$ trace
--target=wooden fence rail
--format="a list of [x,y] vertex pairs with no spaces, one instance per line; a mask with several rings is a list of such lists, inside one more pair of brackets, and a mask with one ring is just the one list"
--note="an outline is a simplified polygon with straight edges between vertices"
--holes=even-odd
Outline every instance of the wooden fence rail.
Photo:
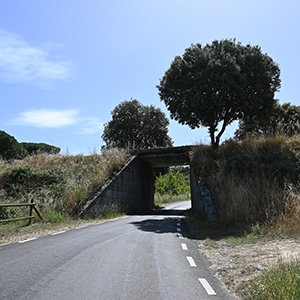
[[34,209],[37,214],[41,220],[42,218],[36,207],[36,203],[35,202],[34,204],[32,199],[31,203],[27,203],[13,204],[0,204],[0,208],[3,207],[21,207],[28,206],[30,207],[29,216],[27,217],[23,217],[11,219],[8,219],[0,220],[0,223],[15,221],[16,221],[22,220],[29,219],[29,224],[31,224],[32,219],[36,216],[32,215],[33,209]]

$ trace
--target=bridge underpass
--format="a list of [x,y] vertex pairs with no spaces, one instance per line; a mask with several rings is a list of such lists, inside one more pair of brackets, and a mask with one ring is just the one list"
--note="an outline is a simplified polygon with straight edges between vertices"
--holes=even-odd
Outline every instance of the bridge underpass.
[[144,211],[154,208],[154,180],[155,182],[154,171],[156,168],[160,168],[174,166],[182,166],[186,165],[190,167],[191,196],[192,208],[198,211],[199,207],[199,199],[197,199],[197,185],[191,163],[191,159],[193,155],[193,148],[196,146],[183,146],[179,147],[143,149],[133,151],[131,159],[119,173],[103,186],[94,198],[87,201],[80,214],[82,216],[96,216],[111,206],[119,207],[128,211]]

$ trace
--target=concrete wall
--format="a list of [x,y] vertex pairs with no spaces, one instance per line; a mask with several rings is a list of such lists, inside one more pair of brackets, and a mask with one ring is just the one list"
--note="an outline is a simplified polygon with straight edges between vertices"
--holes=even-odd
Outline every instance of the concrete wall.
[[201,195],[196,178],[194,174],[194,171],[191,164],[190,165],[190,181],[191,195],[192,209],[197,211],[199,210],[203,210],[203,203],[201,200]]
[[92,217],[100,214],[108,208],[113,206],[114,207],[120,208],[125,211],[141,211],[151,209],[154,205],[154,177],[152,168],[138,157],[134,156],[121,171],[104,186],[94,198],[88,201],[81,211],[80,216],[85,216]]

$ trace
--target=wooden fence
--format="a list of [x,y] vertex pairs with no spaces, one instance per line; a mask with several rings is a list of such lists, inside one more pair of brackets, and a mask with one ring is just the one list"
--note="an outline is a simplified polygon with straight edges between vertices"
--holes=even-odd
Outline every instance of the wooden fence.
[[27,203],[13,204],[0,204],[0,208],[3,207],[20,207],[29,206],[30,208],[29,212],[29,216],[27,217],[23,217],[11,219],[8,219],[0,220],[0,223],[15,221],[24,220],[29,219],[29,224],[31,224],[32,219],[36,216],[32,215],[33,209],[36,212],[40,219],[42,219],[42,218],[36,207],[36,203],[35,202],[34,204],[32,199],[31,203]]

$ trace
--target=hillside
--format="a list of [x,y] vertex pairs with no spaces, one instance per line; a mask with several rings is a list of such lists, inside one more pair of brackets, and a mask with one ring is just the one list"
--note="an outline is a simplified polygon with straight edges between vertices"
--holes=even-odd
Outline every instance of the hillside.
[[[128,159],[130,154],[127,151],[115,149],[103,150],[100,154],[92,154],[87,156],[81,155],[72,156],[70,155],[57,155],[39,154],[27,157],[22,160],[15,160],[11,162],[0,160],[0,203],[28,203],[33,199],[37,204],[42,213],[43,217],[47,220],[54,215],[76,216],[82,206],[89,197],[102,186],[111,174],[121,169]],[[22,214],[21,208],[1,208],[0,213],[0,219],[12,218],[17,217]]]

